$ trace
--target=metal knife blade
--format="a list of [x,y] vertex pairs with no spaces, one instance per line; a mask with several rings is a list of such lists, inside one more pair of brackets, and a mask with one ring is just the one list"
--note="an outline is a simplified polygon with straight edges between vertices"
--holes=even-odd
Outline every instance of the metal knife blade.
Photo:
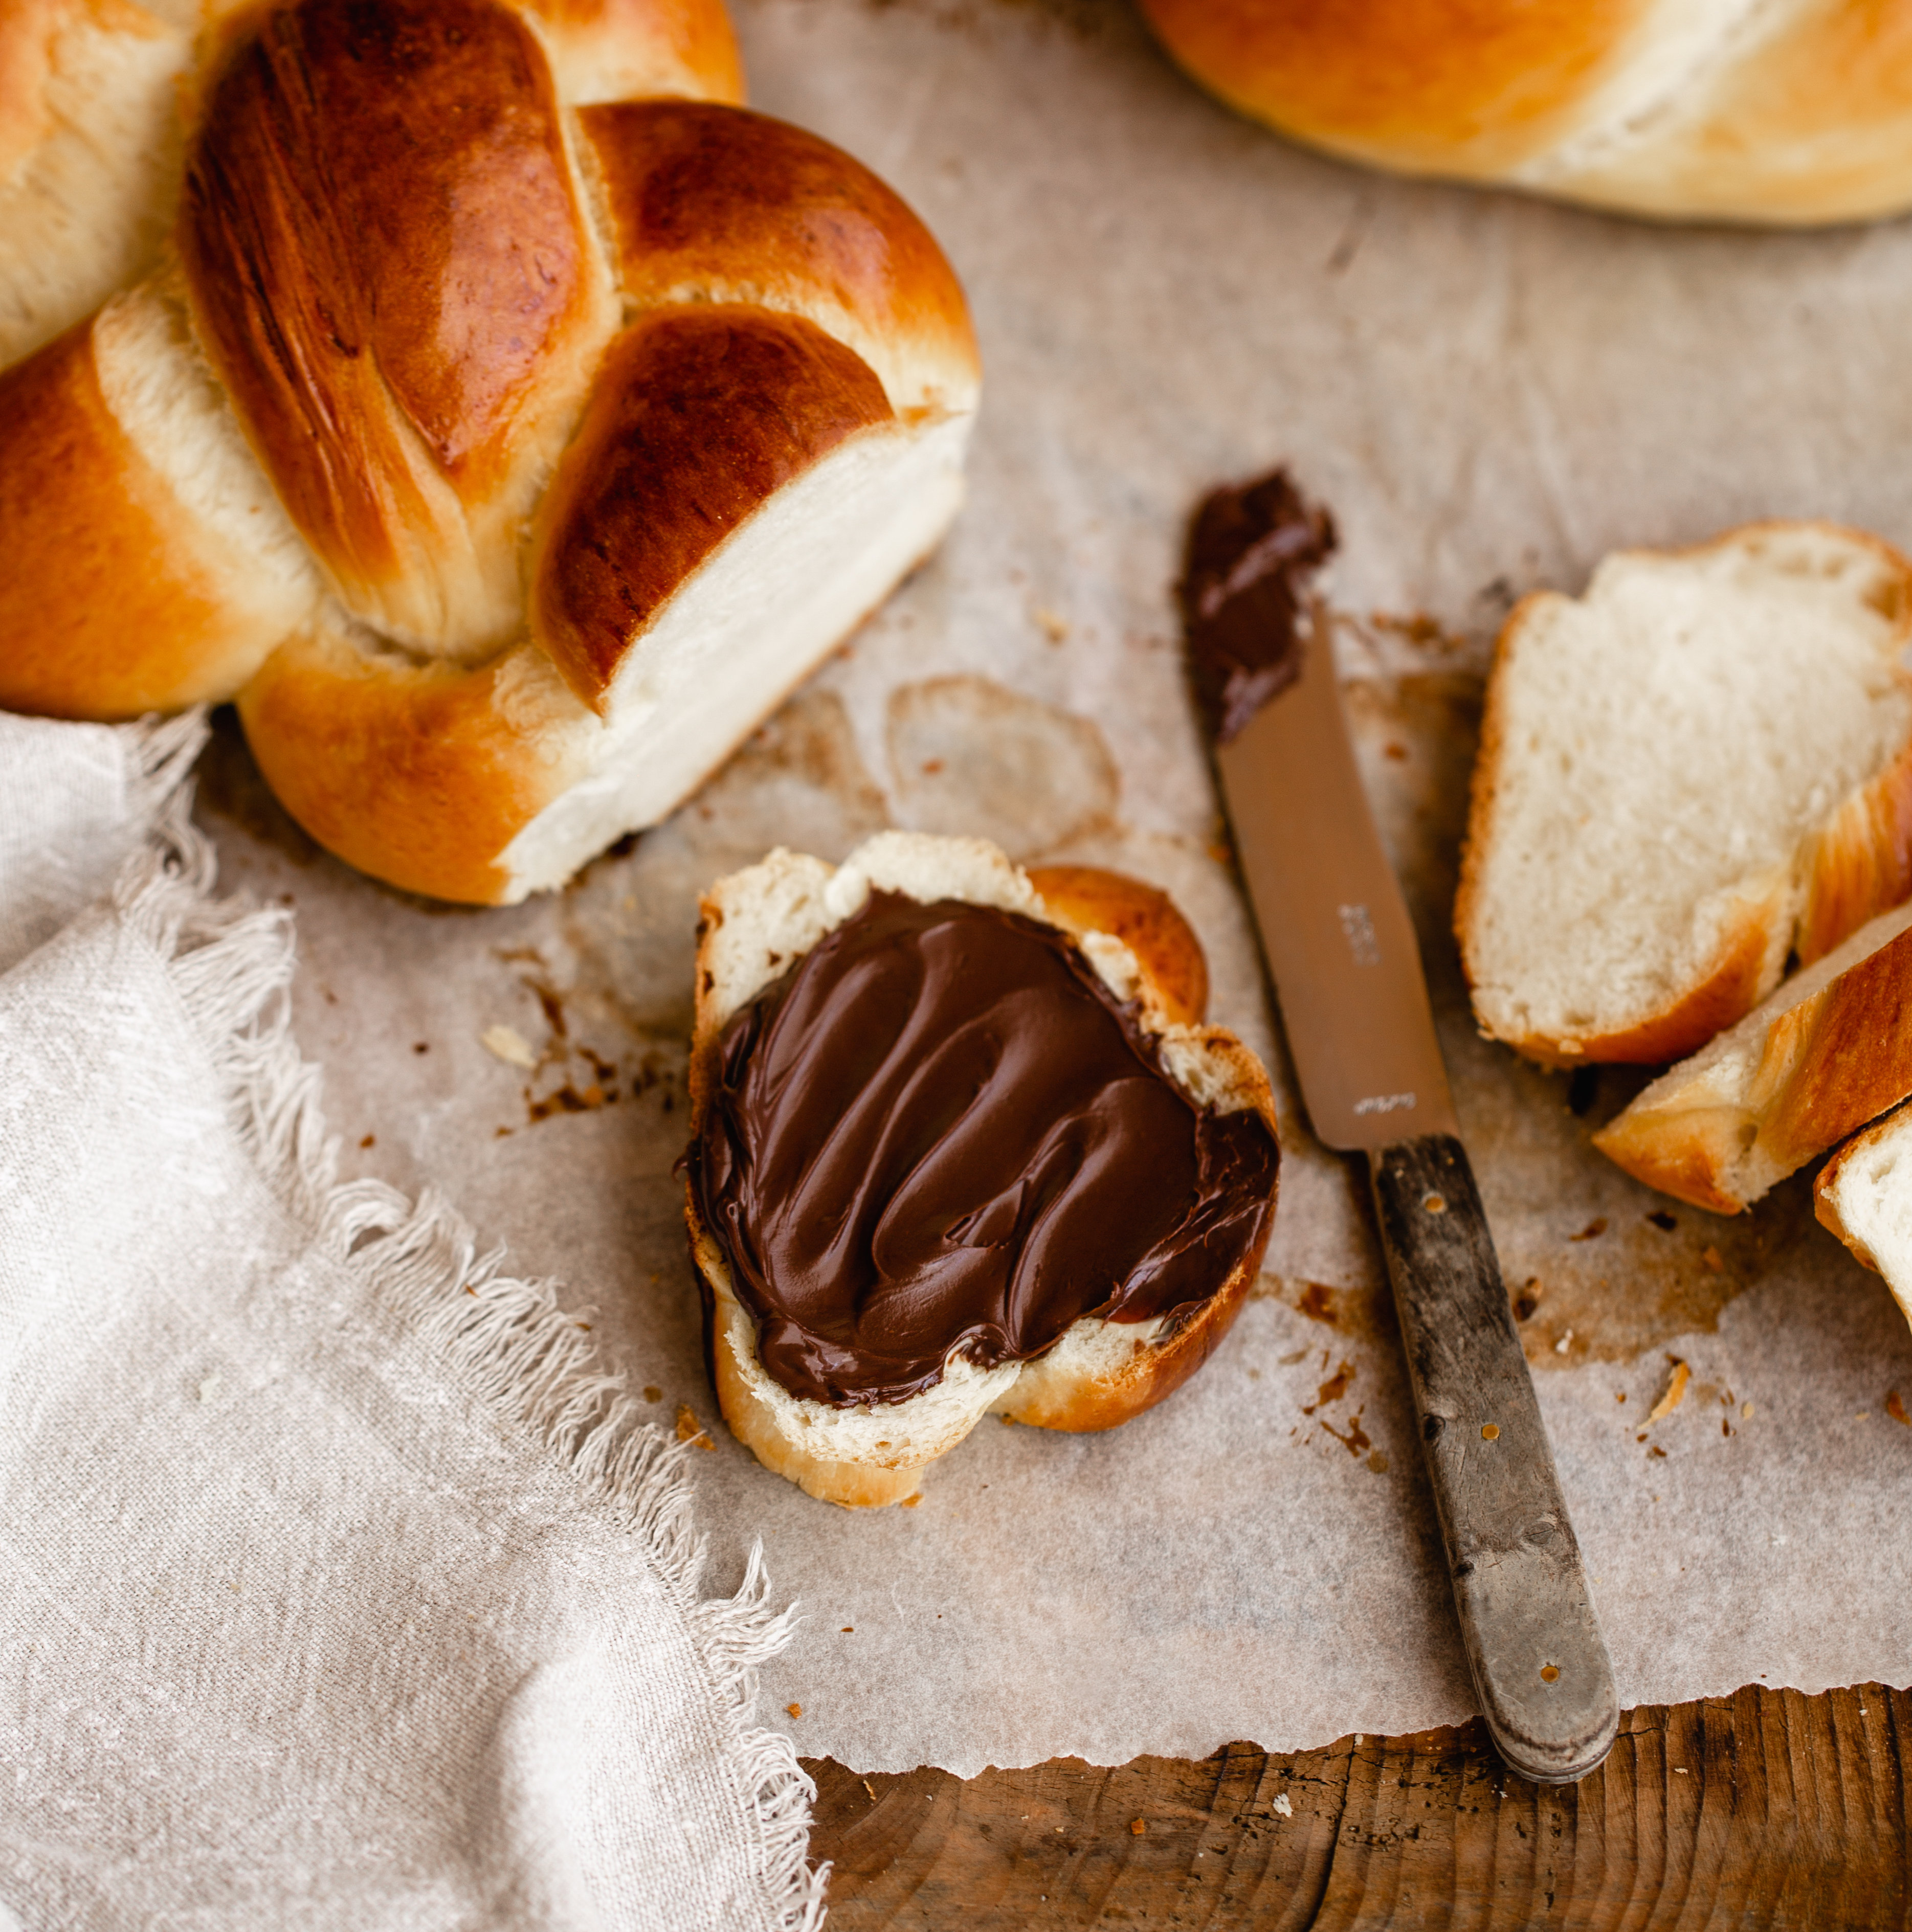
[[1365,1151],[1464,1643],[1490,1732],[1511,1768],[1540,1782],[1571,1782],[1595,1768],[1610,1750],[1619,1723],[1616,1687],[1483,1209],[1457,1130],[1415,939],[1397,878],[1381,844],[1349,736],[1325,626],[1305,640],[1299,677],[1215,752],[1220,782],[1294,1063],[1316,1136],[1331,1147]]

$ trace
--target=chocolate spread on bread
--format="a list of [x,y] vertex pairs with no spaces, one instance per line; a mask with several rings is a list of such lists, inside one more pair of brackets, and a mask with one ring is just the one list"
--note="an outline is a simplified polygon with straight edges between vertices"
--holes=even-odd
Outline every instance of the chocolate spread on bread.
[[1309,581],[1337,547],[1335,527],[1327,511],[1307,502],[1285,470],[1279,470],[1255,482],[1215,490],[1202,502],[1192,522],[1178,596],[1183,614],[1190,676],[1209,731],[1218,746],[1234,738],[1261,708],[1292,683],[1300,674]]
[[763,1366],[791,1394],[839,1406],[905,1400],[938,1382],[952,1352],[987,1367],[1038,1356],[1084,1315],[1133,1324],[1196,1306],[1220,1289],[1258,1238],[1270,1210],[1278,1156],[1272,1133],[1255,1111],[1221,1114],[1200,1108],[1169,1076],[1154,1046],[1064,935],[1034,921],[983,906],[878,892],[730,1022],[721,1039],[714,1088],[689,1164],[703,1217],[726,1252],[737,1298],[756,1322]]

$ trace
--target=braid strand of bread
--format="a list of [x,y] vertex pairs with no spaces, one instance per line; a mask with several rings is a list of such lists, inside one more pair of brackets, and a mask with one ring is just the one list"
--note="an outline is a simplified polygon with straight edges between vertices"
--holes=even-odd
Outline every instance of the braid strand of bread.
[[[75,45],[109,44],[147,91],[140,161],[69,210],[66,286],[38,290],[0,242],[0,509],[12,568],[0,583],[0,704],[50,715],[109,718],[233,698],[267,779],[313,836],[364,871],[433,896],[505,902],[557,884],[614,838],[661,818],[937,543],[957,509],[979,370],[963,295],[933,238],[884,184],[827,142],[743,108],[734,45],[717,0],[297,0],[173,19],[122,0],[40,0],[0,16],[0,100],[38,100]],[[60,164],[59,117],[0,182],[0,203]],[[184,91],[178,129],[155,102]]]

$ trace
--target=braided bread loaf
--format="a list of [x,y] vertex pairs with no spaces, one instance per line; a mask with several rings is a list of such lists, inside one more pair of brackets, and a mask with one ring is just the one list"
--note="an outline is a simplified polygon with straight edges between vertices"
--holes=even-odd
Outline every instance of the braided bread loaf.
[[735,48],[718,0],[291,0],[193,17],[189,0],[0,0],[0,704],[53,715],[110,718],[233,697],[265,775],[308,830],[355,866],[404,887],[449,898],[506,902],[558,883],[607,842],[669,812],[940,538],[956,510],[979,371],[962,293],[932,237],[879,180],[820,140],[740,108]]
[[1586,0],[1579,5],[1506,0],[1142,0],[1144,9],[1170,53],[1191,75],[1247,115],[1337,154],[1407,172],[1499,183],[1635,214],[1782,224],[1817,224],[1869,217],[1912,206],[1912,0]]

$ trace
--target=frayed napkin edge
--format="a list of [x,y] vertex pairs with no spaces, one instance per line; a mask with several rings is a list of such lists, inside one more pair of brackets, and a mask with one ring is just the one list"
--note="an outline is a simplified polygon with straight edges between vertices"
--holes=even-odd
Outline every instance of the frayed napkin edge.
[[772,1613],[761,1542],[752,1544],[740,1587],[730,1598],[704,1598],[698,1588],[707,1547],[697,1532],[685,1445],[668,1442],[647,1421],[624,1373],[611,1365],[558,1304],[554,1284],[506,1276],[502,1247],[479,1253],[470,1224],[437,1190],[425,1189],[414,1202],[383,1181],[338,1182],[339,1144],[323,1114],[321,1070],[302,1058],[290,1026],[294,925],[288,911],[212,898],[217,855],[191,819],[190,770],[209,735],[203,711],[129,728],[128,797],[153,814],[146,848],[127,864],[112,897],[123,927],[153,948],[225,1083],[231,1120],[267,1186],[326,1252],[442,1356],[450,1377],[495,1420],[527,1432],[647,1549],[710,1684],[725,1760],[735,1779],[775,1932],[818,1932],[824,1918],[829,1865],[809,1866],[808,1850],[815,1787],[786,1734],[753,1724],[758,1666],[789,1641],[797,1606]]

